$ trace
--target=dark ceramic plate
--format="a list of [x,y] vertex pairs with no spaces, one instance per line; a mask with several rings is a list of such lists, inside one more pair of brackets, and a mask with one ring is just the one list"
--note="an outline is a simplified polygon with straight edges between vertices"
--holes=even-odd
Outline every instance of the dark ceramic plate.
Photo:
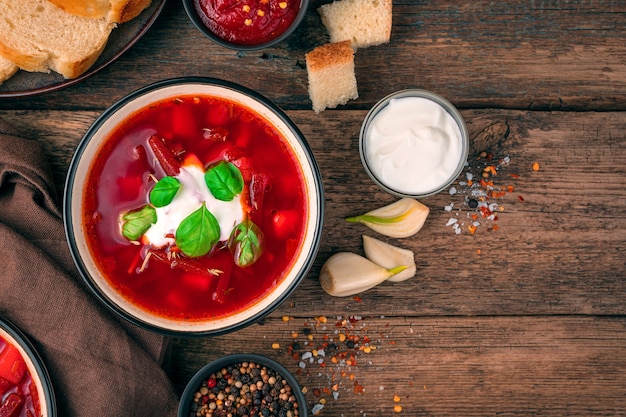
[[107,44],[103,52],[91,68],[80,76],[73,79],[65,79],[60,75],[53,72],[47,73],[32,73],[21,70],[0,85],[0,98],[31,96],[58,90],[77,83],[89,77],[116,60],[142,37],[152,25],[164,7],[166,0],[153,0],[150,6],[134,19],[120,25],[112,31]]

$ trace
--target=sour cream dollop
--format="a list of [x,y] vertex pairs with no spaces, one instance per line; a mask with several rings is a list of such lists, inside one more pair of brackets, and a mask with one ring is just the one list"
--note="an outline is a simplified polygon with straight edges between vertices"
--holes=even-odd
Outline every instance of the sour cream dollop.
[[176,177],[181,183],[181,188],[171,203],[165,207],[156,208],[157,222],[151,226],[144,235],[153,246],[160,247],[173,244],[175,240],[167,235],[173,235],[182,221],[201,206],[204,201],[207,208],[216,218],[220,227],[220,242],[228,239],[233,228],[244,220],[244,210],[239,196],[230,201],[223,201],[216,199],[210,191],[204,179],[204,171],[197,166],[182,166],[179,173]]
[[364,139],[365,155],[368,166],[374,176],[387,187],[398,192],[411,195],[425,194],[436,191],[451,181],[461,162],[463,155],[463,138],[459,125],[449,112],[440,104],[427,98],[419,97],[400,97],[391,99],[386,106],[371,119],[365,133]]

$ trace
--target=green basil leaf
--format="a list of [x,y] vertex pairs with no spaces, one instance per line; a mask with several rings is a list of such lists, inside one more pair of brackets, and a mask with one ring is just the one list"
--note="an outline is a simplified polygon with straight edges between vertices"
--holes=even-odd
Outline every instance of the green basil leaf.
[[171,203],[181,186],[180,180],[170,176],[166,176],[157,182],[151,191],[149,197],[150,203],[156,207],[162,207],[166,206]]
[[230,162],[222,161],[208,170],[205,174],[205,181],[209,189],[215,198],[222,201],[231,201],[234,197],[242,192],[244,183],[242,175],[239,169]]
[[157,216],[155,208],[149,205],[146,205],[140,209],[128,212],[122,216],[122,233],[125,238],[131,241],[137,241],[157,220]]
[[175,238],[176,244],[183,253],[190,257],[199,257],[207,254],[218,241],[220,234],[220,227],[217,220],[214,216],[206,207],[206,203],[203,202],[202,206],[188,216],[181,222],[176,231]]
[[234,228],[231,234],[228,245],[234,258],[235,264],[241,267],[246,267],[252,265],[259,259],[263,252],[264,246],[264,237],[263,233],[258,226],[248,219],[246,219]]

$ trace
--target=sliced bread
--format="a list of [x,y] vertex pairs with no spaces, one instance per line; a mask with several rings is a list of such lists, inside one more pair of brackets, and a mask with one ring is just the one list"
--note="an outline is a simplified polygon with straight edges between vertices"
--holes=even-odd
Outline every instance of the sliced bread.
[[67,12],[79,16],[98,19],[106,17],[110,22],[119,23],[127,22],[140,14],[146,8],[151,5],[151,0],[47,0]]
[[336,43],[331,43],[319,46],[306,54],[306,62],[309,86],[308,90],[313,109],[317,114],[327,108],[334,108],[339,105],[347,104],[348,100],[359,98],[355,73],[354,54],[350,40]]
[[52,70],[61,74],[66,78],[75,78],[87,70],[99,57],[107,42],[111,31],[116,26],[105,18],[95,19],[82,17],[67,13],[46,0],[0,0],[0,8],[2,16],[0,20],[0,55],[27,71],[48,72]]
[[19,68],[14,63],[7,59],[0,56],[0,84],[11,77],[17,72]]
[[356,49],[383,44],[390,41],[392,22],[392,0],[338,0],[331,3],[323,5],[317,9],[322,21],[330,36],[330,42],[338,42],[348,40],[352,41],[352,47]]

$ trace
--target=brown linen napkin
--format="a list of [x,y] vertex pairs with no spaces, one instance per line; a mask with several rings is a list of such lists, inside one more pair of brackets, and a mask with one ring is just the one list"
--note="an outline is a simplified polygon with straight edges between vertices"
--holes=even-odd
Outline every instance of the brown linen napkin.
[[74,266],[65,238],[61,214],[57,204],[56,194],[45,155],[37,142],[22,138],[5,122],[0,118],[0,316],[7,318],[21,329],[33,343],[43,359],[52,379],[60,417],[91,416],[171,417],[176,415],[177,401],[173,388],[165,373],[159,365],[164,358],[168,343],[167,339],[117,319],[91,296]]

